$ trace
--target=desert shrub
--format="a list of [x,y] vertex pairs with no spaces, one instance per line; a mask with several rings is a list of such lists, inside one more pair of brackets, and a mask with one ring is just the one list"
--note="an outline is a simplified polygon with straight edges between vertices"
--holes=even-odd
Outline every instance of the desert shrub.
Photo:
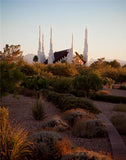
[[109,95],[109,91],[105,90],[100,90],[96,92],[96,94],[103,95]]
[[64,93],[65,92],[69,92],[71,88],[71,79],[70,78],[62,77],[54,77],[56,78],[52,78],[51,82],[50,80],[50,85],[53,87],[56,92]]
[[107,132],[106,125],[102,122],[99,120],[85,120],[87,121],[80,120],[80,121],[76,123],[73,129],[73,134],[78,137],[85,137],[89,138],[96,137],[102,137],[106,136]]
[[56,150],[56,147],[55,146],[57,141],[62,141],[62,137],[59,133],[52,131],[40,131],[42,132],[37,132],[31,135],[29,138],[34,144],[35,145],[33,153],[34,157],[34,159],[40,160],[42,159],[51,160],[58,159],[60,155],[59,154]]
[[22,83],[21,85],[29,89],[33,89],[38,90],[45,88],[49,87],[48,86],[48,83],[46,79],[42,76],[33,76],[31,77],[26,77]]
[[37,99],[33,107],[32,108],[32,112],[33,116],[35,119],[36,120],[42,120],[44,117],[43,102],[41,97],[38,99]]
[[83,120],[81,119],[85,120],[94,119],[94,116],[89,114],[90,113],[87,113],[84,109],[76,108],[77,109],[73,109],[65,111],[62,115],[62,118],[67,121],[70,126],[73,126],[75,123],[76,122],[79,120]]
[[126,104],[118,104],[113,107],[113,111],[117,111],[126,112]]
[[119,89],[124,90],[126,90],[126,86],[120,86]]
[[32,76],[37,73],[34,71],[33,65],[29,64],[23,64],[25,65],[21,66],[21,72],[25,74],[27,76]]
[[36,97],[36,92],[37,91],[26,88],[22,88],[19,92],[19,94],[29,97]]
[[47,65],[40,63],[35,63],[32,65],[33,67],[34,72],[38,75],[44,75],[42,73],[47,71]]
[[109,156],[99,153],[91,151],[84,150],[80,149],[82,150],[75,150],[74,152],[64,155],[62,159],[60,160],[111,160],[113,159]]
[[87,97],[89,95],[89,91],[91,90],[96,91],[102,88],[102,80],[96,73],[90,72],[88,73],[86,73],[82,75],[76,76],[73,80],[72,85],[73,83],[73,88],[77,90],[81,90],[85,91]]
[[53,103],[57,105],[57,107],[61,109],[63,111],[70,109],[80,108],[85,109],[89,111],[94,113],[98,113],[100,112],[93,103],[92,101],[86,98],[82,98],[76,97],[72,95],[68,94],[64,94],[58,93],[52,91],[48,91],[47,93],[46,91],[46,97],[48,101],[52,101]]
[[57,63],[55,64],[50,64],[46,67],[48,67],[47,70],[49,72],[53,73],[53,75],[66,76],[64,77],[74,76],[78,74],[78,73],[74,64],[66,63]]
[[17,92],[20,86],[20,82],[21,82],[23,78],[23,74],[21,73],[19,68],[16,68],[16,64],[13,63],[9,64],[5,61],[4,62],[0,62],[0,97],[3,96],[4,96],[10,93],[14,93]]
[[118,132],[122,134],[126,134],[126,116],[125,116],[121,114],[113,116],[112,115],[111,121],[118,131]]
[[107,86],[108,88],[112,88],[112,84],[113,85],[115,81],[113,79],[106,77],[103,79],[103,84]]
[[58,131],[63,131],[69,128],[69,126],[65,121],[61,119],[62,118],[58,116],[54,116],[54,117],[45,122],[42,126],[44,128],[48,128],[52,127]]
[[95,94],[90,94],[90,98],[94,100],[102,101],[116,103],[126,103],[126,97],[119,96],[107,95],[101,95],[97,94],[93,93]]
[[0,152],[0,159],[3,160],[20,160],[24,159],[29,156],[31,155],[32,146],[32,142],[27,139],[28,132],[21,128],[20,126],[12,127],[9,122],[9,116],[8,109],[7,109],[3,107],[1,108],[0,106]]
[[70,93],[77,97],[85,97],[85,92],[81,90],[71,89]]

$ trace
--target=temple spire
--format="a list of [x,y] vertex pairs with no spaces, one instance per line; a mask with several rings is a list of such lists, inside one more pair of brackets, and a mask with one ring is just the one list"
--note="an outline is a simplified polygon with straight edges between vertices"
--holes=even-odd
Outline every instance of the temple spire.
[[39,24],[39,50],[41,53],[41,26]]
[[42,51],[44,54],[44,34],[42,34]]
[[52,26],[50,29],[50,50],[53,50],[52,39]]
[[53,49],[52,38],[52,26],[50,29],[50,48],[48,60],[48,64],[49,64],[53,63],[54,59]]
[[88,35],[87,26],[85,29],[85,34],[84,47],[83,56],[86,62],[85,66],[86,65],[88,65]]

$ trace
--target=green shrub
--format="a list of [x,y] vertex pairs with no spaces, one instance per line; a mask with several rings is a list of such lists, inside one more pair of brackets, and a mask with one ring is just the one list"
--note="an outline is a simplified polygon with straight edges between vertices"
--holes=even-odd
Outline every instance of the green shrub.
[[75,149],[75,151],[69,154],[67,154],[64,156],[63,157],[61,160],[111,160],[113,159],[109,156],[104,155],[96,152],[90,151],[85,151],[87,150],[83,151],[76,151]]
[[82,120],[94,119],[94,116],[91,115],[84,110],[85,109],[75,108],[77,109],[73,109],[65,111],[62,115],[62,119],[66,120],[70,126],[73,126],[75,123],[76,122],[79,120],[80,120],[84,119]]
[[126,90],[126,86],[120,86],[119,89],[124,90]]
[[33,116],[35,119],[36,120],[41,120],[45,117],[44,116],[43,103],[41,97],[38,99],[37,99],[32,109]]
[[122,134],[126,134],[126,116],[125,116],[121,114],[113,116],[112,115],[111,121],[118,131],[118,132]]
[[33,76],[36,72],[34,70],[33,65],[29,64],[23,64],[25,65],[21,66],[21,72],[23,73],[27,76]]
[[102,122],[99,120],[85,120],[87,121],[80,120],[80,121],[76,123],[73,129],[73,134],[78,137],[85,137],[89,138],[96,137],[102,137],[106,136],[107,132],[106,125]]
[[119,105],[115,105],[113,108],[113,111],[117,111],[126,112],[126,104],[117,104]]
[[93,93],[95,94],[90,94],[90,98],[94,100],[102,101],[116,103],[126,103],[126,97],[117,96],[109,95],[103,95],[97,94]]
[[53,103],[57,105],[57,107],[61,109],[63,111],[70,109],[80,108],[85,109],[91,112],[95,113],[99,113],[99,111],[93,103],[92,101],[86,98],[82,98],[76,97],[72,95],[68,94],[62,94],[51,91],[46,91],[46,97],[48,101],[52,101]]
[[69,125],[63,120],[58,116],[56,116],[43,123],[42,127],[45,128],[51,128],[49,127],[56,129],[58,131],[63,131],[69,128]]
[[107,86],[108,88],[112,88],[112,84],[113,85],[115,81],[113,79],[106,77],[103,79],[103,84]]
[[22,83],[21,85],[29,89],[33,89],[38,90],[45,88],[48,88],[48,83],[46,79],[42,76],[34,76],[30,77],[26,77]]
[[62,140],[62,136],[58,133],[53,131],[40,131],[42,132],[37,132],[30,136],[29,139],[32,140],[32,141],[34,144],[35,145],[33,153],[34,159],[40,160],[42,159],[51,160],[58,159],[59,157],[59,153],[57,153],[55,145],[57,141],[61,141]]
[[29,156],[31,155],[32,146],[32,142],[27,139],[28,132],[23,129],[19,126],[12,127],[9,122],[9,116],[8,109],[7,109],[3,107],[1,108],[0,106],[0,159],[3,160],[20,160],[24,159]]

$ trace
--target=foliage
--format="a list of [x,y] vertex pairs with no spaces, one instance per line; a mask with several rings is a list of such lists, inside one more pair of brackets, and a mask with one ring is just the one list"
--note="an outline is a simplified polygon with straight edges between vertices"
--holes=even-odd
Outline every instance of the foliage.
[[93,103],[92,101],[86,98],[79,98],[69,94],[62,94],[51,91],[44,91],[46,92],[45,95],[48,101],[52,101],[55,104],[63,111],[70,109],[80,108],[85,109],[91,112],[95,113],[99,113],[99,111]]
[[39,131],[41,132],[36,132],[29,137],[30,141],[31,139],[34,144],[35,145],[33,153],[34,159],[40,160],[42,159],[51,160],[58,159],[60,155],[58,154],[60,153],[57,153],[55,145],[56,143],[56,141],[60,141],[62,140],[62,136],[58,133],[53,131]]
[[71,89],[71,81],[73,81],[69,78],[65,77],[55,77],[49,80],[51,81],[49,82],[50,84],[56,92],[65,93],[65,92],[69,92]]
[[20,60],[21,58],[22,60],[22,51],[20,51],[20,45],[10,45],[10,46],[7,44],[6,43],[4,50],[4,52],[0,52],[0,61],[5,61],[5,60],[9,63],[16,62]]
[[82,120],[78,121],[75,125],[73,129],[73,134],[78,137],[85,137],[89,138],[98,137],[102,137],[106,136],[107,132],[106,125],[102,122],[101,121],[96,119],[97,120],[85,120],[87,121]]
[[38,62],[38,56],[36,54],[33,58],[34,63],[35,62]]
[[113,85],[115,81],[113,79],[106,77],[103,79],[103,84],[107,86],[108,88],[112,88],[112,84]]
[[94,116],[93,116],[83,109],[79,108],[75,108],[77,109],[73,109],[65,111],[62,115],[62,119],[66,120],[70,126],[73,126],[78,120],[82,120],[83,118],[83,120],[94,119]]
[[58,131],[63,131],[69,128],[69,126],[65,121],[61,119],[62,118],[58,116],[54,116],[54,117],[43,123],[42,127],[45,128],[51,128],[49,127],[53,128]]
[[121,67],[120,63],[116,60],[114,60],[107,63],[113,68],[120,68]]
[[36,98],[36,91],[35,90],[31,90],[27,88],[22,88],[19,92],[19,94],[23,95],[27,97],[32,97]]
[[100,90],[96,92],[96,94],[103,95],[109,95],[109,91],[105,90]]
[[66,63],[57,63],[55,64],[49,64],[47,70],[49,72],[53,73],[54,75],[65,76],[65,77],[74,76],[78,74],[78,73],[74,64]]
[[31,155],[32,146],[32,142],[27,140],[27,138],[28,132],[21,128],[20,126],[12,127],[9,122],[9,116],[8,109],[7,109],[3,107],[1,108],[0,106],[0,151],[1,151],[0,155],[0,159],[3,160],[21,160],[26,158],[24,157]]
[[11,92],[15,93],[18,90],[19,86],[20,83],[23,78],[23,74],[21,73],[19,68],[16,68],[16,65],[14,63],[8,64],[8,63],[4,61],[5,62],[0,62],[0,67],[1,71],[0,78],[0,96],[2,96],[6,95]]
[[46,79],[42,76],[38,76],[40,75],[36,76],[36,75],[31,77],[26,77],[22,83],[21,85],[29,89],[33,89],[38,90],[45,88],[49,87],[48,86],[48,83]]
[[37,99],[32,109],[33,116],[35,119],[36,120],[41,120],[45,117],[44,116],[43,104],[41,96],[39,99]]
[[73,83],[73,87],[78,90],[84,90],[86,92],[86,96],[90,95],[89,94],[90,89],[91,90],[96,91],[102,88],[102,79],[96,74],[92,72],[93,73],[87,73],[83,75],[80,75],[74,78]]
[[115,111],[126,112],[126,104],[118,104],[113,107],[113,111]]
[[124,103],[125,105],[126,101],[126,97],[116,96],[110,95],[106,95],[94,94],[90,94],[90,98],[94,100],[102,101],[106,102],[119,103]]
[[120,86],[119,89],[124,90],[126,90],[126,86]]
[[34,70],[33,65],[29,64],[25,63],[27,64],[22,65],[21,68],[21,72],[25,74],[27,76],[33,76],[36,72]]
[[117,114],[119,115],[112,116],[111,121],[118,131],[118,132],[122,134],[126,134],[126,116],[121,114]]

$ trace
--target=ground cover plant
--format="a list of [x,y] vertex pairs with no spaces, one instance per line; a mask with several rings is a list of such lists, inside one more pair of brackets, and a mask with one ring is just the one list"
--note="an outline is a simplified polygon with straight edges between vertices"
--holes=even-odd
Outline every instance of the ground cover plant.
[[9,122],[9,116],[8,109],[7,109],[4,107],[0,108],[0,159],[3,160],[21,160],[26,158],[27,157],[31,156],[32,151],[33,143],[27,139],[28,134],[29,133],[20,127],[22,126],[18,126],[12,127]]
[[113,111],[117,111],[126,112],[126,104],[118,104],[114,106]]
[[112,116],[111,121],[116,128],[120,134],[125,134],[126,136],[126,116],[121,114],[117,114],[119,115]]

